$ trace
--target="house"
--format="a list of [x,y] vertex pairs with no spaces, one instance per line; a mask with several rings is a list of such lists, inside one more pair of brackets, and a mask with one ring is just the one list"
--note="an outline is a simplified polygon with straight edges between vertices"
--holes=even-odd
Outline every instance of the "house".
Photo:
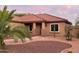
[[25,24],[30,31],[32,35],[40,35],[47,36],[51,35],[60,36],[64,36],[65,34],[65,28],[66,26],[70,26],[72,23],[67,20],[63,18],[51,15],[47,14],[28,14],[24,16],[16,16],[13,18],[13,22],[16,23],[21,23]]

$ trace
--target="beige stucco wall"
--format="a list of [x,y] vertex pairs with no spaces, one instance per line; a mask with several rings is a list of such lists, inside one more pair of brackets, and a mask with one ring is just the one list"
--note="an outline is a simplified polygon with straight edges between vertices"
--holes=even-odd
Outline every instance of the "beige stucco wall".
[[[56,24],[58,24],[58,30],[60,31],[56,32],[55,33],[57,34],[55,34],[56,36],[60,36],[61,32],[63,35],[64,31],[64,27],[63,23],[55,23]],[[51,24],[54,24],[54,23],[47,23],[47,24],[46,28],[48,33],[46,34],[50,35],[54,35],[54,33],[54,32],[51,31]]]
[[[70,25],[63,22],[60,23],[45,23],[45,29],[42,29],[42,23],[39,23],[41,24],[36,23],[36,29],[32,29],[31,33],[30,31],[31,35],[43,35],[48,36],[52,35],[53,37],[54,33],[54,32],[51,31],[51,24],[58,24],[58,30],[60,31],[56,32],[55,31],[55,36],[59,37],[57,36],[61,37],[59,36],[65,36],[65,26],[69,26]],[[23,25],[21,23],[11,23],[11,26]],[[29,25],[27,25],[28,30],[29,29]]]
[[[45,31],[46,32],[45,35],[52,35],[53,37],[54,33],[55,33],[55,36],[65,36],[65,26],[69,26],[70,25],[63,22],[61,23],[46,23],[45,30],[44,30],[41,32]],[[51,24],[58,24],[58,30],[60,31],[57,32],[52,32],[51,29]],[[43,33],[43,35],[44,35],[44,34]]]
[[[63,37],[65,36],[65,26],[70,26],[70,25],[63,22],[59,23],[45,23],[45,29],[42,29],[42,24],[37,24],[36,22],[36,29],[32,29],[31,34],[34,35],[39,35],[48,36],[52,35],[53,37],[54,33],[54,32],[51,31],[51,24],[58,24],[58,30],[60,31],[56,32],[55,31],[55,36],[60,37],[64,36]],[[28,25],[28,27],[29,27],[29,26]]]

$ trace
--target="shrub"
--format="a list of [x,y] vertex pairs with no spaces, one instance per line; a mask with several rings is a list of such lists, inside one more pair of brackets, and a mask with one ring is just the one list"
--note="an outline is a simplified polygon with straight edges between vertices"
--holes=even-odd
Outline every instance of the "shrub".
[[69,26],[65,28],[65,34],[66,40],[71,41],[72,40],[72,36],[71,32],[72,28],[73,27]]

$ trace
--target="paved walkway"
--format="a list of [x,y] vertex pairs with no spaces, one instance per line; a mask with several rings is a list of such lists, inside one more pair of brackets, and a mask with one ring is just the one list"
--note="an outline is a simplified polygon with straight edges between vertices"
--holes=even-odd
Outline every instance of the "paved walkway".
[[[66,38],[60,38],[58,37],[54,38],[51,36],[44,37],[40,36],[39,36],[32,37],[33,40],[26,39],[26,40],[23,44],[20,40],[18,43],[14,43],[12,39],[6,40],[5,41],[6,45],[12,48],[9,49],[13,48],[10,46],[14,46],[15,47],[16,46],[17,48],[19,44],[19,49],[21,45],[25,44],[26,47],[27,45],[27,44],[31,42],[44,41],[55,41],[67,43],[72,45],[72,47],[62,50],[61,52],[65,52],[72,51],[74,53],[78,53],[79,51],[79,39],[77,39],[73,38],[72,41],[68,41],[64,39]],[[27,50],[27,52],[31,52],[33,51],[29,51]],[[27,49],[29,49],[30,48],[26,48],[24,51]],[[57,44],[57,46],[58,46],[58,45]],[[24,48],[23,47],[23,49],[24,49]],[[17,51],[16,50],[16,52],[17,52]]]

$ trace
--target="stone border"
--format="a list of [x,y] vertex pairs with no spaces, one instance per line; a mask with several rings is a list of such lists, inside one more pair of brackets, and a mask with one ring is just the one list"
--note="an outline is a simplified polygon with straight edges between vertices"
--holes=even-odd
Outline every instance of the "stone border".
[[63,50],[59,53],[73,53],[73,51],[68,48]]

